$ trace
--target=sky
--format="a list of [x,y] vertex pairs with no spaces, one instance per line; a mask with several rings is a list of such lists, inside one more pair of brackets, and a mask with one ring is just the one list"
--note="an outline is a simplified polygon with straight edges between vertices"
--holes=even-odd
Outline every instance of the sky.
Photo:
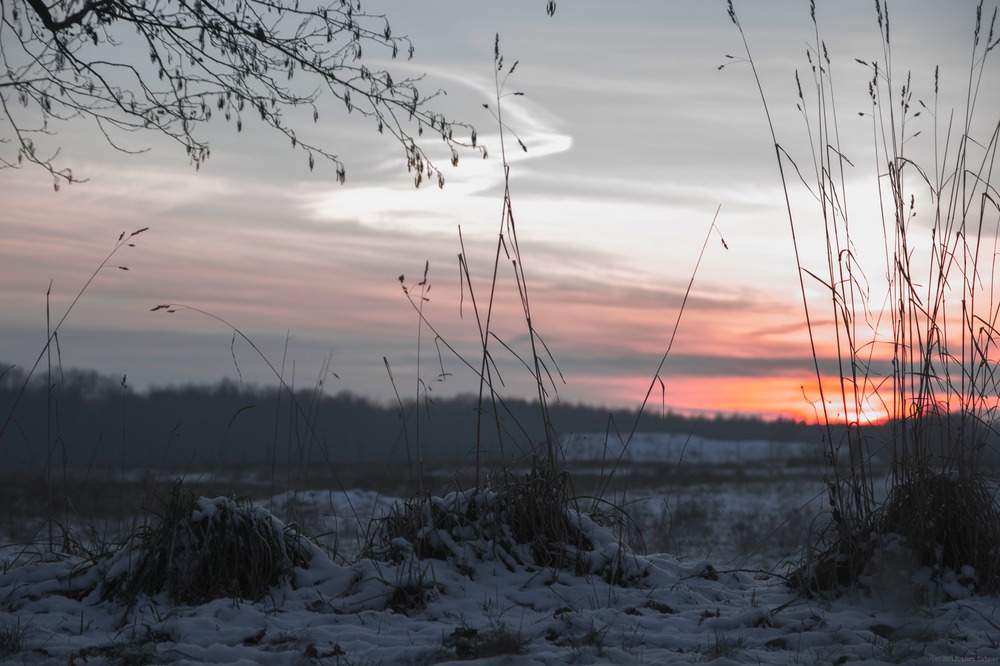
[[[91,123],[67,123],[46,141],[84,182],[54,190],[49,176],[35,168],[0,171],[0,362],[29,369],[46,341],[46,290],[53,322],[59,319],[123,232],[150,227],[110,262],[130,270],[102,269],[58,332],[61,364],[126,377],[131,389],[230,380],[267,385],[276,381],[271,369],[220,318],[248,337],[290,385],[307,388],[322,379],[326,392],[348,391],[382,401],[477,392],[477,376],[421,322],[402,289],[399,276],[414,295],[428,266],[424,315],[446,344],[478,368],[477,328],[468,288],[460,278],[458,255],[464,248],[480,308],[489,288],[503,204],[503,169],[496,122],[482,104],[494,106],[493,51],[496,34],[507,63],[520,62],[506,89],[525,93],[501,99],[505,122],[529,150],[509,152],[510,189],[533,320],[552,355],[550,398],[613,407],[638,407],[652,386],[651,404],[677,411],[813,418],[818,394],[779,172],[766,119],[750,68],[725,56],[742,54],[742,43],[723,2],[561,2],[549,18],[541,0],[494,3],[366,1],[368,12],[385,11],[396,34],[407,34],[416,46],[412,61],[375,62],[403,75],[423,75],[421,91],[446,90],[431,106],[475,126],[489,159],[467,150],[454,169],[432,139],[426,145],[446,174],[446,186],[414,188],[401,147],[329,98],[315,134],[347,164],[346,184],[337,184],[332,167],[321,163],[310,173],[304,156],[267,128],[248,121],[241,134],[221,122],[204,127],[213,154],[197,173],[179,147],[156,135],[131,134],[119,139],[138,156],[113,150]],[[817,17],[835,69],[842,146],[856,166],[848,174],[858,246],[882,253],[871,123],[867,93],[868,70],[855,62],[883,57],[871,1],[819,2]],[[969,70],[975,4],[922,1],[891,4],[895,77],[912,71],[916,97],[931,99],[935,65],[940,67],[942,108],[961,109]],[[783,147],[807,163],[809,148],[803,116],[796,107],[795,70],[808,77],[807,44],[814,38],[808,3],[784,1],[736,3]],[[503,260],[493,322],[495,334],[524,359],[530,356],[510,263]],[[804,189],[792,187],[804,264],[815,267],[822,258],[823,240]],[[533,396],[532,380],[520,360],[493,346],[508,395]],[[976,107],[993,123],[1000,104],[1000,86],[985,86]],[[933,156],[932,119],[925,113],[912,153]],[[821,368],[833,370],[832,335],[817,316]],[[170,313],[150,309],[166,302],[196,308]]]

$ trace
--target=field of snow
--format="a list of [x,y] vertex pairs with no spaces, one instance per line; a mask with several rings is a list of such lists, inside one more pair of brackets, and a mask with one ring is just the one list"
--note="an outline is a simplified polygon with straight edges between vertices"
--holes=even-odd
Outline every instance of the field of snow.
[[[996,598],[972,595],[959,574],[922,571],[907,579],[873,577],[868,586],[836,598],[806,597],[787,588],[784,577],[801,548],[804,531],[823,509],[822,482],[788,460],[787,452],[765,443],[723,447],[687,439],[678,451],[647,445],[632,448],[632,467],[608,484],[593,456],[607,453],[603,445],[569,460],[580,488],[607,487],[606,497],[627,510],[635,524],[632,533],[579,518],[592,546],[584,572],[534,562],[526,545],[505,550],[468,526],[429,535],[448,555],[418,557],[412,542],[397,537],[390,546],[396,557],[359,558],[371,519],[384,515],[398,498],[369,489],[338,491],[302,488],[255,494],[254,511],[280,531],[282,521],[294,520],[315,540],[304,543],[308,555],[258,601],[218,599],[202,603],[179,603],[164,592],[139,596],[134,604],[102,594],[106,582],[135,569],[141,554],[134,548],[90,550],[69,547],[50,550],[40,537],[0,547],[0,664],[146,664],[596,664],[749,663],[772,664],[988,663],[1000,661],[1000,605]],[[233,504],[223,497],[199,501],[192,523],[204,522]],[[468,501],[470,494],[442,492],[441,506]]]
[[567,462],[595,462],[621,460],[637,463],[701,464],[712,465],[736,465],[772,463],[814,465],[823,460],[820,447],[812,443],[759,440],[728,441],[707,439],[699,436],[682,433],[648,433],[640,432],[634,434],[626,446],[622,438],[601,433],[572,433],[561,438],[561,447]]

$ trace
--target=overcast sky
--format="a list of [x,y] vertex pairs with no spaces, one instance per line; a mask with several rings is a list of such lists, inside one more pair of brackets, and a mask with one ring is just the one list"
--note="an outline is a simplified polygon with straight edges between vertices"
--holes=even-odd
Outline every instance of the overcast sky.
[[[534,319],[566,381],[557,381],[560,400],[635,407],[642,401],[670,339],[681,301],[717,208],[722,206],[661,379],[669,409],[811,416],[816,393],[785,209],[769,131],[750,69],[741,63],[718,70],[743,48],[723,1],[615,2],[565,0],[550,19],[541,0],[497,2],[368,2],[365,9],[386,12],[396,34],[409,34],[417,50],[412,61],[385,64],[402,75],[426,74],[420,89],[448,91],[435,105],[450,116],[474,124],[490,158],[464,152],[458,168],[445,165],[446,187],[414,187],[400,146],[329,99],[316,132],[347,165],[347,183],[339,186],[326,164],[309,173],[305,156],[255,122],[247,122],[241,135],[225,124],[208,126],[213,155],[197,174],[178,147],[152,134],[123,137],[128,148],[150,148],[144,155],[119,154],[90,126],[55,127],[60,162],[88,181],[53,191],[50,178],[36,168],[0,172],[0,361],[29,369],[45,343],[45,292],[52,280],[52,318],[58,319],[122,232],[151,227],[111,263],[129,266],[99,274],[59,333],[62,364],[126,376],[133,388],[231,379],[273,384],[265,365],[221,323],[193,312],[150,312],[159,303],[181,303],[206,310],[240,328],[296,386],[312,385],[329,359],[326,388],[388,400],[394,395],[384,358],[388,360],[400,395],[414,397],[420,377],[438,395],[475,392],[476,378],[419,324],[397,278],[415,286],[429,261],[427,316],[446,340],[477,366],[475,317],[459,278],[460,227],[480,304],[488,288],[502,205],[502,168],[496,124],[481,104],[492,103],[494,34],[508,63],[520,61],[508,87],[526,94],[503,99],[505,119],[529,149],[511,153],[511,192]],[[843,144],[857,168],[849,177],[859,238],[878,246],[871,118],[866,118],[868,70],[854,61],[882,58],[872,1],[819,2],[818,16],[835,72]],[[960,108],[968,75],[976,3],[926,0],[891,4],[895,77],[912,70],[916,98],[931,99],[934,67],[941,66],[942,105]],[[808,162],[803,118],[796,108],[795,69],[807,78],[806,49],[814,34],[805,1],[736,2],[784,147]],[[528,354],[509,264],[504,263],[494,330],[519,353]],[[818,228],[803,207],[800,220],[808,261],[823,250]],[[503,364],[510,392],[531,396],[524,367]],[[1000,85],[983,91],[977,109],[995,124]],[[924,114],[924,138],[933,137],[931,118]]]

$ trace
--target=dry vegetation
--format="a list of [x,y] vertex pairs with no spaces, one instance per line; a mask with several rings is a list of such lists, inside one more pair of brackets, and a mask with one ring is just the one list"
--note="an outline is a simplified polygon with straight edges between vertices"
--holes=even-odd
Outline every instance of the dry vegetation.
[[[816,26],[817,40],[811,52],[815,101],[801,97],[802,108],[815,108],[817,191],[829,243],[825,273],[798,263],[810,332],[817,307],[831,307],[841,351],[841,401],[844,413],[862,414],[873,402],[886,407],[899,425],[890,442],[870,442],[860,427],[849,429],[846,439],[828,437],[825,485],[830,522],[818,525],[792,505],[781,518],[731,514],[733,536],[748,553],[758,548],[763,537],[781,539],[783,547],[806,543],[805,555],[792,580],[805,594],[869,585],[876,567],[907,573],[921,567],[958,571],[977,592],[1000,593],[1000,519],[994,483],[981,464],[983,434],[992,427],[996,403],[994,326],[1000,311],[985,280],[987,231],[996,229],[996,191],[991,182],[997,135],[979,144],[972,141],[971,105],[948,172],[919,170],[902,152],[904,119],[911,111],[912,92],[908,81],[900,101],[891,70],[871,62],[872,117],[889,206],[884,217],[888,283],[886,300],[863,289],[840,183],[848,161],[837,148],[829,57]],[[494,354],[514,353],[534,381],[547,439],[534,443],[530,457],[505,456],[495,468],[482,461],[479,434],[487,423],[472,437],[476,462],[465,486],[439,493],[444,482],[424,469],[387,487],[385,469],[345,468],[283,470],[226,482],[230,497],[205,500],[218,494],[219,475],[173,484],[166,474],[129,480],[122,470],[103,478],[90,469],[82,479],[57,473],[50,441],[47,464],[39,478],[0,487],[11,524],[22,523],[50,550],[76,550],[104,569],[103,596],[134,606],[142,595],[166,592],[176,603],[199,603],[221,597],[256,600],[321,550],[293,525],[285,526],[244,496],[251,490],[264,498],[274,495],[276,477],[287,491],[316,484],[343,489],[370,485],[363,475],[373,472],[380,488],[410,498],[371,524],[355,514],[365,538],[360,557],[397,563],[447,560],[460,569],[471,560],[494,559],[510,569],[537,567],[595,576],[618,585],[636,584],[643,576],[637,527],[625,499],[641,480],[617,468],[577,477],[595,485],[578,488],[560,457],[546,404],[559,372],[534,324],[511,205],[509,170],[505,161],[506,186],[491,287],[483,291],[463,272],[482,346],[479,358],[465,359],[440,336],[422,309],[424,282],[404,290],[418,317],[421,335],[431,335],[479,377],[479,404],[501,415],[505,398],[495,377]],[[906,169],[917,170],[928,190],[935,221],[929,286],[914,283],[909,247],[915,243]],[[527,349],[516,352],[497,340],[490,326],[498,276],[505,259],[510,263],[527,330]],[[456,631],[444,640],[445,648],[460,658],[519,653],[522,637],[499,624],[494,633]],[[667,505],[656,547],[676,548],[684,540],[683,526],[709,520],[704,503]],[[423,579],[398,580],[388,604],[403,611],[419,607],[426,597]],[[996,44],[992,26],[976,22],[972,84],[978,85],[989,52]],[[865,329],[868,321],[888,321],[891,375],[882,376],[872,350],[881,344],[882,328]],[[873,454],[881,448],[890,451],[890,491],[884,499],[877,490]],[[497,43],[495,115],[505,137],[501,103],[505,82],[516,66],[505,67]],[[776,156],[788,192],[787,168],[802,172],[774,136]],[[807,298],[806,279],[821,282],[831,298],[818,306]],[[17,643],[18,627],[0,628],[0,652]],[[720,634],[714,656],[725,657],[740,648]],[[887,60],[891,49],[885,6],[879,17]],[[33,371],[48,356],[65,315],[52,331]],[[33,513],[43,506],[45,519],[25,522],[17,507]],[[141,230],[121,239],[99,270]],[[414,460],[420,461],[420,439],[407,443]],[[798,221],[789,199],[789,222],[794,236]],[[945,429],[930,428],[948,413]],[[731,4],[730,16],[743,34]]]
[[[805,155],[795,155],[779,141],[766,92],[732,1],[728,13],[743,39],[746,63],[751,67],[768,119],[781,178],[820,393],[821,414],[829,425],[844,415],[854,423],[845,438],[827,437],[829,523],[814,533],[809,552],[795,578],[803,591],[822,591],[866,583],[871,563],[885,566],[887,552],[906,551],[893,561],[911,573],[920,567],[961,572],[980,590],[1000,593],[1000,506],[997,502],[996,482],[984,460],[987,439],[993,434],[1000,393],[996,326],[1000,313],[994,270],[1000,204],[994,176],[1000,123],[992,108],[982,120],[976,102],[989,76],[990,55],[999,42],[995,14],[984,17],[982,1],[976,9],[967,86],[954,111],[939,96],[939,71],[900,75],[894,61],[888,2],[876,0],[876,18],[883,56],[873,61],[855,60],[868,71],[869,113],[873,141],[872,150],[881,210],[857,213],[847,184],[860,156],[844,154],[833,71],[838,65],[828,51],[814,1],[810,4],[815,36],[808,46],[805,76],[795,73],[800,111],[811,142]],[[810,265],[797,237],[805,219],[822,221],[826,264]],[[838,350],[839,392],[831,394],[824,381],[818,350],[821,335]],[[884,451],[891,460],[889,497],[881,501],[870,461]],[[871,440],[863,426],[872,413],[888,417],[893,427],[887,441]],[[796,209],[791,191],[800,179],[819,208],[808,214]],[[881,225],[884,247],[868,248],[858,241],[860,225]],[[916,148],[918,117],[932,125],[923,135],[932,145]],[[927,101],[915,96],[915,80],[934,81]],[[866,272],[873,251],[881,273]],[[832,331],[817,323],[825,316],[834,321]],[[810,296],[817,284],[823,297]],[[842,464],[841,448],[849,454]]]

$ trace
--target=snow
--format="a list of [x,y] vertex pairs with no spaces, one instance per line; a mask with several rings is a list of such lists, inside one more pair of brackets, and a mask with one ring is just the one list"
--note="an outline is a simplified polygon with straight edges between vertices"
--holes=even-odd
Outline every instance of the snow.
[[[96,599],[94,593],[78,598],[69,582],[85,563],[71,559],[25,561],[8,567],[0,577],[0,628],[18,620],[25,629],[24,648],[13,659],[24,664],[108,663],[243,664],[363,663],[418,664],[459,662],[459,650],[471,654],[481,637],[496,636],[501,626],[524,642],[516,664],[659,663],[929,663],[1000,660],[1000,616],[995,599],[983,597],[945,600],[926,608],[896,607],[858,593],[827,601],[810,600],[791,592],[776,576],[737,570],[717,570],[706,561],[687,563],[665,554],[640,558],[647,575],[637,587],[612,586],[598,578],[530,566],[511,572],[498,562],[479,562],[470,576],[439,560],[395,565],[364,560],[346,567],[321,559],[257,603],[221,599],[197,606],[177,606],[158,595],[131,609]],[[414,583],[426,590],[426,608],[406,611],[388,609],[385,602],[400,582]],[[511,655],[473,659],[480,664],[507,663]],[[5,548],[5,561],[16,554]]]
[[[785,463],[815,464],[823,459],[823,449],[815,443],[762,440],[716,440],[683,433],[637,432],[630,439],[599,433],[570,433],[561,438],[561,447],[567,462],[610,462],[621,460],[636,463],[655,463],[724,464],[737,465],[781,461]],[[845,446],[837,453],[846,459],[848,452]]]
[[[0,664],[215,664],[219,665],[380,664],[638,664],[854,664],[1000,662],[1000,605],[997,598],[973,594],[966,583],[975,572],[917,573],[906,579],[888,577],[839,596],[808,598],[786,587],[780,565],[783,555],[769,548],[770,567],[725,548],[644,555],[623,550],[618,534],[583,513],[567,512],[591,540],[591,572],[622,567],[626,584],[608,583],[607,578],[489,556],[490,544],[468,526],[430,534],[449,555],[446,559],[417,559],[407,539],[398,538],[390,546],[400,557],[386,561],[359,558],[356,544],[370,528],[367,519],[382,516],[398,499],[359,489],[340,493],[322,490],[290,491],[257,503],[252,511],[282,525],[272,515],[300,515],[325,530],[317,542],[338,548],[338,558],[319,545],[309,545],[310,563],[296,569],[259,601],[219,599],[198,605],[175,604],[163,592],[134,603],[101,599],[101,581],[126,572],[135,554],[125,550],[102,557],[50,554],[41,546],[0,546]],[[742,510],[756,514],[778,508],[805,509],[808,522],[823,503],[816,481],[780,478],[780,466],[759,452],[774,445],[756,442],[727,447],[688,441],[683,460],[746,461],[755,456],[779,478],[752,485],[782,491],[760,494],[757,505],[731,481],[699,483],[684,497],[675,489],[628,504],[636,514],[667,526],[692,502],[706,528],[706,541],[722,540],[729,521]],[[640,437],[631,450],[632,459],[678,462],[677,449],[656,448]],[[460,510],[486,497],[466,491],[432,499],[433,506]],[[198,499],[192,519],[208,520],[228,502]],[[900,590],[922,589],[928,602],[916,605]],[[576,463],[602,451],[578,446]]]

